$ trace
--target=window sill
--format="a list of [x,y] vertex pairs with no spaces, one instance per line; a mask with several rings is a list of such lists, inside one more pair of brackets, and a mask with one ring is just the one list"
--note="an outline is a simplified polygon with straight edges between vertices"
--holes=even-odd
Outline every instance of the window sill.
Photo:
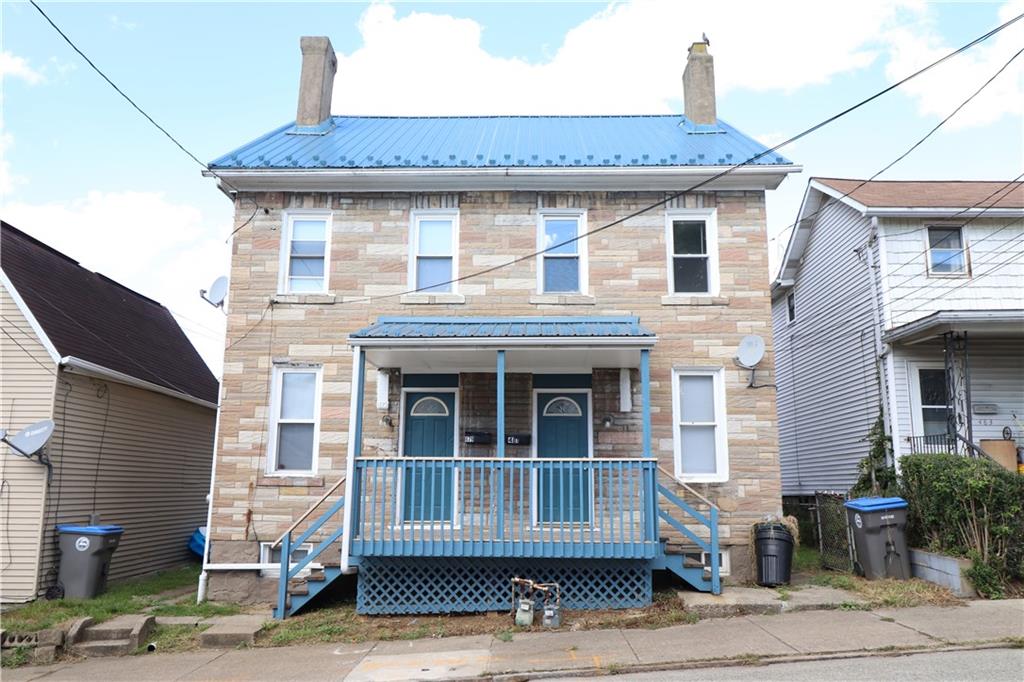
[[257,486],[272,487],[324,487],[324,478],[313,474],[299,475],[284,475],[260,473],[257,482]]
[[450,293],[439,293],[435,294],[423,293],[403,294],[399,299],[402,304],[418,305],[435,304],[465,304],[465,295]]
[[534,294],[529,297],[529,303],[540,305],[596,305],[596,298],[592,296],[580,294]]
[[320,294],[276,294],[271,299],[271,303],[276,304],[335,304],[337,296],[332,293],[322,293]]
[[686,295],[672,294],[661,297],[661,304],[665,306],[725,306],[729,305],[729,298],[721,296],[699,295]]

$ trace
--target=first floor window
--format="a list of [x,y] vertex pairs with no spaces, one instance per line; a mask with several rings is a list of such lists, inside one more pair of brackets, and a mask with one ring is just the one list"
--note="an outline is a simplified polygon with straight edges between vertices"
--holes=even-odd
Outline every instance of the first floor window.
[[928,436],[935,436],[947,434],[947,390],[946,373],[944,369],[923,368],[918,370],[918,375],[923,435]]
[[701,209],[672,211],[667,214],[667,236],[669,255],[669,284],[670,294],[715,294],[718,286],[717,239],[717,230],[714,211]]
[[315,462],[318,448],[317,444],[319,403],[319,369],[289,367],[277,369],[275,373],[274,398],[272,402],[271,455],[272,471],[278,473],[309,473],[315,471]]
[[582,214],[542,213],[540,217],[538,250],[543,252],[540,257],[540,293],[584,293],[586,285],[584,232]]
[[455,254],[457,214],[450,212],[423,212],[414,214],[413,218],[412,251],[412,277],[415,290],[421,292],[452,292],[455,276]]
[[700,481],[724,481],[728,479],[728,462],[723,369],[680,369],[673,372],[673,412],[675,424],[674,441],[677,473],[685,480]]
[[929,258],[929,270],[931,274],[946,275],[958,275],[965,274],[967,270],[964,244],[961,227],[929,227],[928,232]]
[[281,289],[284,293],[322,293],[327,291],[327,269],[330,222],[329,215],[297,214],[287,216],[282,252],[284,256],[282,266],[284,273]]

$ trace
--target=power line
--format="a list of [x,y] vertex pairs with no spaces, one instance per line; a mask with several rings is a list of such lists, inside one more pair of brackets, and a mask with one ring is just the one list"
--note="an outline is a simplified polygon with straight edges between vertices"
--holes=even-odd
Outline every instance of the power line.
[[[874,180],[897,164],[919,147],[962,110],[968,104],[980,94],[997,78],[1024,52],[1024,47],[1012,56],[991,76],[977,89],[957,106],[945,117],[905,151],[872,175],[838,197],[835,201],[841,201]],[[822,205],[819,209],[795,222],[782,230],[780,234],[793,228],[800,222],[811,219],[823,211],[826,206]],[[969,209],[965,209],[952,217],[955,218]],[[986,199],[992,197],[991,193]]]
[[[37,364],[52,375],[56,376],[56,373],[53,369],[42,362],[30,351],[8,332],[6,328],[0,328],[1,331],[19,348],[31,359]],[[3,319],[13,325],[13,323],[4,316]]]

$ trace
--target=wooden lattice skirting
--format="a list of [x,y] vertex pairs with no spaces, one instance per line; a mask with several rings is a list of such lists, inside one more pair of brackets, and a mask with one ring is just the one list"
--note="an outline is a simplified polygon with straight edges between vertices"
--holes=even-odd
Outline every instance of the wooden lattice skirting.
[[590,560],[458,558],[364,558],[358,567],[357,612],[363,614],[415,614],[502,611],[511,609],[511,577],[521,577],[543,582],[557,582],[561,585],[562,605],[568,609],[613,609],[649,606],[652,598],[652,572],[650,562],[641,560]]

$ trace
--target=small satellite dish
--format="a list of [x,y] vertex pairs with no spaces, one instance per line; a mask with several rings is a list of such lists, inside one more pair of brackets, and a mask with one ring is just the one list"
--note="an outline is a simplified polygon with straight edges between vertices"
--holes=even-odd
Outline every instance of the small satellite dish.
[[736,361],[743,367],[749,369],[754,369],[764,357],[765,349],[765,342],[760,336],[752,335],[747,335],[741,341],[737,352]]
[[224,276],[220,276],[213,282],[208,290],[204,289],[200,291],[201,296],[211,305],[218,308],[222,307],[228,291],[228,279]]
[[55,426],[52,420],[47,419],[31,424],[12,436],[8,436],[5,432],[0,439],[21,455],[29,458],[42,449],[53,433]]

